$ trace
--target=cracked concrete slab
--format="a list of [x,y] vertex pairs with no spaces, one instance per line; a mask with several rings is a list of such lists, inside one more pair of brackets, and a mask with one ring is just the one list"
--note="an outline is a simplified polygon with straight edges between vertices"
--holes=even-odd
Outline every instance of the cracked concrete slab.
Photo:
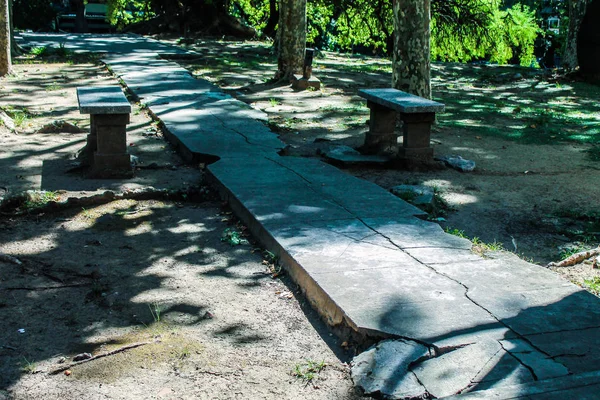
[[506,386],[502,386],[466,393],[456,396],[447,397],[448,400],[453,400],[500,399],[554,399],[558,400],[571,399],[584,399],[588,400],[597,399],[600,392],[600,371],[571,375],[556,378]]
[[410,363],[422,357],[429,356],[430,352],[427,347],[415,342],[397,340],[382,342],[362,353],[353,360],[352,367],[352,380],[368,395],[380,394],[390,398],[425,398],[427,394],[426,390],[409,370]]
[[121,37],[23,34],[22,39],[39,46],[64,44],[67,49],[111,52],[104,58],[111,68],[164,125],[166,135],[188,161],[213,163],[207,173],[214,180],[223,198],[266,248],[276,253],[310,301],[329,324],[347,326],[364,337],[401,337],[406,340],[387,345],[385,341],[354,359],[353,378],[370,393],[389,393],[393,399],[428,395],[444,396],[463,391],[466,398],[548,398],[576,394],[577,398],[596,398],[600,384],[600,310],[598,298],[561,279],[546,269],[506,255],[486,260],[472,253],[470,241],[445,233],[437,224],[417,218],[426,214],[374,184],[356,178],[318,160],[278,156],[284,145],[265,125],[266,115],[236,100],[206,81],[197,80],[175,63],[160,58],[157,53],[182,55],[187,52],[136,36]]
[[[455,349],[436,357],[428,359],[420,363],[413,365],[411,369],[429,393],[436,397],[445,397],[460,393],[476,383],[496,381],[506,379],[507,375],[517,373],[520,377],[519,381],[526,379],[533,382],[533,376],[516,361],[505,352],[499,342],[495,340],[486,340],[470,344]],[[496,376],[488,375],[497,370],[501,363],[506,370]]]
[[311,276],[316,282],[344,312],[362,334],[374,332],[384,332],[402,337],[408,337],[427,342],[441,339],[460,331],[497,328],[500,324],[491,316],[464,296],[461,286],[432,272],[417,262],[413,261],[393,268],[384,268],[365,270],[332,272],[311,272]]
[[525,338],[535,346],[551,356],[554,360],[564,365],[573,373],[579,373],[597,371],[600,366],[600,352],[597,350],[600,345],[600,327],[570,331],[551,332],[525,336]]
[[547,354],[542,353],[539,349],[537,349],[523,339],[511,339],[500,341],[502,348],[516,359],[522,364],[530,369],[535,376],[536,380],[547,379],[567,375],[570,373],[569,369],[562,364],[554,360]]

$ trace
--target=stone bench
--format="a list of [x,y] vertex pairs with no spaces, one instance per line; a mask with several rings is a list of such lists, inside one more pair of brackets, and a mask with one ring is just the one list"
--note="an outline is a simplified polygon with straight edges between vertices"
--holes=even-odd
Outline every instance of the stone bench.
[[90,132],[87,137],[87,144],[81,155],[83,160],[88,162],[92,166],[91,176],[96,177],[126,177],[131,176],[133,172],[131,164],[130,156],[127,152],[126,126],[130,121],[131,106],[119,86],[99,86],[95,87],[78,87],[77,92],[80,114],[90,114]]
[[432,160],[433,156],[433,149],[430,145],[431,126],[435,119],[435,113],[444,111],[445,105],[440,103],[409,94],[393,88],[386,88],[382,89],[367,89],[359,90],[358,95],[368,100],[367,105],[370,111],[369,131],[366,136],[364,146],[364,152],[374,154],[384,152],[392,148],[396,149],[398,136],[395,132],[396,123],[398,114],[403,122],[403,146],[398,149],[398,157],[408,159]]

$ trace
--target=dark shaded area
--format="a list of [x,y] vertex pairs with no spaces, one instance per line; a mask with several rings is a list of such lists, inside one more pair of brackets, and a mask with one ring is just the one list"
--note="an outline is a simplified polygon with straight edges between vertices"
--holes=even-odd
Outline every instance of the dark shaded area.
[[600,82],[600,29],[598,29],[598,24],[600,20],[600,0],[595,0],[588,5],[587,12],[581,24],[578,40],[578,45],[577,52],[581,73],[591,80],[596,82]]

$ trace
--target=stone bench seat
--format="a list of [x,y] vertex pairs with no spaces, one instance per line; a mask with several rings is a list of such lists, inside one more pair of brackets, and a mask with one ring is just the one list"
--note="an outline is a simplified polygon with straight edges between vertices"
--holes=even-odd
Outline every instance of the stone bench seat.
[[90,114],[90,132],[87,138],[87,144],[80,158],[92,166],[91,176],[100,178],[129,177],[133,173],[130,156],[127,152],[126,126],[130,121],[131,106],[119,86],[97,86],[95,87],[78,87],[77,92],[80,114]]
[[391,88],[381,89],[363,89],[358,92],[359,96],[365,98],[370,111],[369,131],[366,136],[363,150],[367,153],[375,154],[389,151],[396,148],[398,135],[394,132],[398,115],[403,122],[403,146],[398,149],[398,157],[409,159],[419,159],[427,161],[433,159],[433,149],[430,145],[431,126],[435,119],[435,113],[444,111],[446,105]]

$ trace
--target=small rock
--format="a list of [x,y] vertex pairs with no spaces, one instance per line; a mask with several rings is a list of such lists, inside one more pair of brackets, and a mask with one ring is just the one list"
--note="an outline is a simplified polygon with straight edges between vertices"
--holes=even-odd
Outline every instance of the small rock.
[[474,161],[464,159],[460,156],[456,155],[445,156],[440,158],[436,158],[436,160],[445,162],[444,163],[448,166],[461,172],[472,172],[476,166]]
[[86,360],[92,358],[92,355],[89,353],[81,353],[73,357],[73,361],[76,362]]
[[71,371],[69,370],[65,370],[64,373],[64,375],[69,376],[71,375]]
[[523,79],[523,75],[520,73],[515,73],[512,78],[514,80],[521,80]]
[[324,154],[325,158],[329,159],[330,161],[340,163],[344,165],[367,164],[384,164],[390,162],[390,157],[379,155],[364,155],[351,147],[342,145],[343,146],[336,146],[326,153]]
[[65,362],[66,360],[66,358],[64,357],[60,357],[58,361],[59,364],[61,364]]

